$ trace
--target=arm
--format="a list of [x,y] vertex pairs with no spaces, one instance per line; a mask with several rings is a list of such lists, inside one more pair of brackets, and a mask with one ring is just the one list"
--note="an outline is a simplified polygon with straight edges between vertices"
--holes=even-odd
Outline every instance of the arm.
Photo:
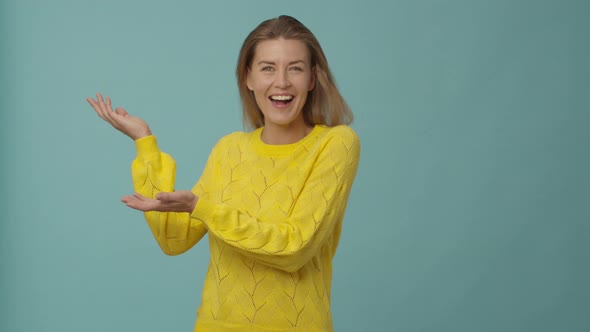
[[[157,145],[157,139],[153,136],[146,136],[135,141],[137,149],[137,156],[131,166],[134,190],[141,195],[150,198],[155,198],[159,192],[174,192],[175,174],[175,161],[167,154],[160,151]],[[208,231],[203,223],[191,217],[189,213],[183,212],[170,212],[146,211],[144,216],[154,236],[163,252],[169,255],[176,255],[184,252],[194,246]],[[198,181],[191,192],[198,196],[203,194],[202,180]],[[205,179],[212,166],[208,162],[203,175],[201,179]]]
[[356,173],[360,151],[360,145],[358,139],[351,129],[343,132],[344,135],[334,137],[323,149],[290,215],[283,220],[272,223],[263,222],[240,211],[221,204],[215,204],[204,198],[200,198],[191,216],[203,222],[207,227],[209,232],[246,255],[276,268],[290,272],[298,270],[310,260],[326,242],[343,218],[349,193]]
[[[110,97],[105,100],[101,94],[97,93],[97,99],[86,98],[99,117],[119,131],[135,141],[138,153],[132,165],[133,184],[136,191],[152,199],[161,190],[171,191],[174,187],[175,171],[175,162],[170,156],[160,151],[148,125],[143,119],[130,115],[124,108],[117,108],[113,111]],[[188,213],[172,213],[146,212],[145,216],[150,228],[163,251],[171,255],[179,254],[187,250],[202,238],[206,231],[205,227],[199,222],[191,219]],[[129,206],[130,196],[126,196],[121,200]],[[203,186],[196,184],[194,191]]]

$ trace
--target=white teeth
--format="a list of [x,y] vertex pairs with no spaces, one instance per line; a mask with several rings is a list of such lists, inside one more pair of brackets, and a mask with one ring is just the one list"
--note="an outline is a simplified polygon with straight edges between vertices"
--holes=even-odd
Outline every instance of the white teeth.
[[281,101],[290,100],[294,97],[293,96],[283,95],[278,95],[274,96],[269,97],[273,100],[279,100]]

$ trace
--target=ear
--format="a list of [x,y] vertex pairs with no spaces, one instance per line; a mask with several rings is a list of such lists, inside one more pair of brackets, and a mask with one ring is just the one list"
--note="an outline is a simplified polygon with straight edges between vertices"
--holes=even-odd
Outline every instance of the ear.
[[253,91],[253,85],[251,79],[251,72],[250,68],[247,69],[246,78],[246,82],[247,88],[251,91]]
[[316,82],[317,71],[316,70],[316,66],[313,66],[311,70],[310,84],[308,90],[308,91],[312,91],[314,89]]

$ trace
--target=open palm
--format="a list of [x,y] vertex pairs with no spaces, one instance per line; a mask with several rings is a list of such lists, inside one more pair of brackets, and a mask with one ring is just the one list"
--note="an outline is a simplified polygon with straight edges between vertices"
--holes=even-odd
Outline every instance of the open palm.
[[132,139],[136,140],[143,137],[151,135],[151,131],[147,123],[142,119],[138,117],[130,115],[125,109],[118,107],[113,112],[110,97],[107,97],[105,101],[100,93],[97,93],[97,99],[87,98],[87,100],[96,112],[98,116],[115,128]]
[[188,190],[180,190],[182,191],[166,192],[159,192],[154,199],[152,198],[146,197],[138,193],[134,193],[133,195],[127,195],[122,198],[121,201],[131,208],[142,211],[179,212],[187,212],[189,213],[193,211],[198,201],[198,197]]

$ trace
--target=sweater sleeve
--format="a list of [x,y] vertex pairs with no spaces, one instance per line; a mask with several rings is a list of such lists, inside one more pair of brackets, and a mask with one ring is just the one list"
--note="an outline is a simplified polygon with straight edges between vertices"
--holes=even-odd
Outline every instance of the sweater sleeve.
[[356,174],[360,152],[360,144],[358,138],[349,127],[341,136],[334,136],[327,142],[317,159],[300,195],[294,205],[292,212],[282,220],[274,220],[270,222],[263,222],[243,212],[223,204],[215,204],[206,199],[200,199],[191,215],[206,224],[209,232],[246,255],[273,267],[289,272],[297,271],[315,256],[335,230],[338,223],[342,221],[351,187]]
[[[155,198],[157,193],[174,191],[174,187],[176,171],[176,165],[174,159],[169,155],[159,150],[155,136],[148,136],[136,140],[137,155],[131,166],[133,186],[135,191],[146,197]],[[163,252],[169,255],[177,255],[186,251],[196,244],[208,231],[202,222],[191,217],[189,213],[164,212],[150,211],[143,214],[155,238]],[[200,179],[192,190],[197,196],[201,196],[203,189],[203,184]],[[205,169],[204,173],[208,172],[209,164]]]

